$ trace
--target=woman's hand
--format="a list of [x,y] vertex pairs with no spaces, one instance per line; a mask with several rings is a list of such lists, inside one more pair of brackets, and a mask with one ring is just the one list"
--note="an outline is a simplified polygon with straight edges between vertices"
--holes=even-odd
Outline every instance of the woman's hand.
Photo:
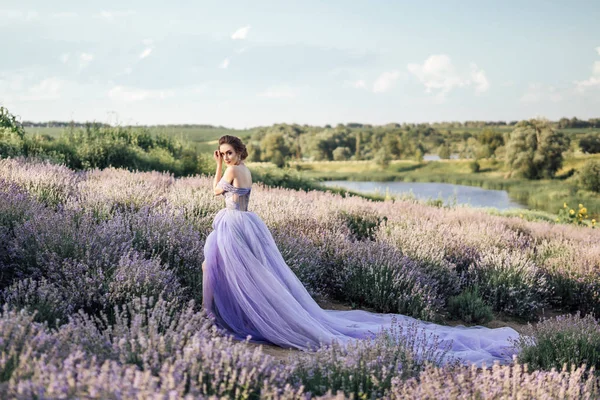
[[217,164],[218,165],[222,165],[223,158],[219,150],[215,150],[213,156]]

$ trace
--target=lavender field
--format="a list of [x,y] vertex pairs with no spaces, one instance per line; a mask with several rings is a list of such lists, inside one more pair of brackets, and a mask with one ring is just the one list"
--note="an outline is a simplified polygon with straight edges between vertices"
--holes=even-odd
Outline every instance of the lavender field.
[[[223,207],[222,198],[212,195],[212,177],[177,178],[158,172],[135,173],[117,169],[74,171],[63,166],[19,158],[0,160],[0,398],[241,398],[437,398],[598,398],[600,391],[595,369],[600,362],[600,295],[600,230],[490,215],[468,207],[440,208],[413,201],[378,202],[314,191],[305,192],[254,185],[250,208],[267,223],[287,263],[317,299],[335,301],[379,312],[394,312],[436,322],[449,320],[449,300],[476,286],[482,299],[498,317],[531,322],[518,346],[523,355],[511,365],[480,369],[456,365],[439,366],[437,348],[425,349],[425,360],[412,352],[425,341],[413,326],[399,326],[405,339],[398,341],[383,333],[373,342],[359,342],[348,348],[324,347],[314,354],[297,353],[285,360],[264,353],[261,348],[227,339],[201,312],[203,247],[215,214]],[[560,314],[579,314],[540,321],[542,310]]]

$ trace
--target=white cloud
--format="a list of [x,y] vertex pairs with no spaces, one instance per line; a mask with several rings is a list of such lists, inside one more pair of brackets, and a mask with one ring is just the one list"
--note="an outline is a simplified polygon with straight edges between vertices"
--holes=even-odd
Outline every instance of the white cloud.
[[65,53],[60,56],[61,63],[66,64],[68,61],[70,57],[70,55],[69,53]]
[[290,87],[285,85],[283,86],[277,86],[271,87],[267,89],[263,92],[256,94],[260,97],[275,98],[293,98],[297,96],[296,91]]
[[444,100],[445,96],[455,88],[474,85],[476,93],[481,93],[487,91],[490,85],[484,70],[478,68],[476,64],[471,63],[469,73],[462,73],[457,72],[449,56],[443,54],[429,56],[422,65],[413,63],[407,65],[407,69],[411,73],[425,86],[425,93],[435,93],[439,100]]
[[597,49],[596,50],[599,55],[600,55],[600,46],[595,48]]
[[33,101],[38,100],[49,100],[56,99],[60,98],[60,93],[63,86],[64,82],[58,78],[54,77],[42,80],[38,83],[30,88],[24,100],[29,100]]
[[472,63],[471,66],[471,80],[475,86],[476,93],[482,93],[488,90],[490,86],[489,82],[483,70],[478,68],[476,64]]
[[94,55],[90,53],[81,53],[79,59],[79,65],[80,69],[82,69],[88,66],[90,62],[94,59]]
[[139,56],[140,59],[143,59],[147,57],[152,53],[153,49],[150,47],[146,48]]
[[57,12],[50,14],[50,17],[53,18],[75,18],[79,15],[75,12],[64,11],[62,12]]
[[135,14],[135,12],[131,10],[119,11],[108,11],[104,10],[99,13],[100,17],[106,20],[111,22],[118,18],[124,17],[131,16]]
[[29,11],[18,10],[4,9],[0,9],[0,20],[15,20],[25,22],[29,22],[37,19],[39,16],[38,12],[29,10]]
[[600,61],[595,61],[592,68],[592,72],[591,76],[587,79],[582,81],[576,81],[574,82],[576,86],[576,90],[581,93],[585,92],[588,88],[600,87]]
[[244,47],[240,49],[234,50],[237,52],[235,53],[241,54],[247,51],[248,49],[247,45],[246,47]]
[[228,68],[230,62],[229,58],[226,58],[220,63],[219,68],[224,69]]
[[365,81],[363,80],[358,80],[354,82],[351,82],[351,85],[355,88],[367,89],[367,85]]
[[164,91],[162,90],[147,90],[134,88],[130,88],[121,86],[116,86],[109,90],[108,95],[112,100],[124,102],[133,102],[154,99],[165,99],[174,96],[174,92],[171,90]]
[[549,100],[553,102],[558,102],[563,100],[563,96],[559,90],[553,86],[536,83],[530,83],[526,91],[520,99],[521,103],[537,103]]
[[142,43],[146,46],[152,46],[153,44],[153,40],[149,38],[142,40]]
[[391,71],[389,72],[385,72],[380,75],[374,82],[372,91],[375,93],[385,92],[392,88],[396,81],[400,76],[399,71]]
[[238,39],[242,40],[246,39],[246,37],[251,27],[252,26],[249,25],[242,27],[237,30],[232,34],[231,38],[235,40]]

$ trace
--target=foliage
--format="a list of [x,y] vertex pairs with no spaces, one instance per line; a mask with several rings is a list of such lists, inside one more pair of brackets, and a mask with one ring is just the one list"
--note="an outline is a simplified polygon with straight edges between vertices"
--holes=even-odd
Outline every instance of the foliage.
[[389,152],[387,148],[383,147],[377,151],[377,152],[374,158],[374,162],[379,166],[383,168],[385,168],[389,166],[391,159],[390,153]]
[[600,153],[600,136],[597,134],[589,134],[580,139],[579,144],[581,150],[585,153],[595,154]]
[[449,298],[448,303],[448,313],[454,318],[460,319],[466,323],[485,324],[493,319],[493,314],[490,306],[486,304],[480,296],[478,288],[475,286],[464,291],[460,294]]
[[522,176],[528,179],[533,179],[552,178],[558,169],[562,166],[563,158],[563,152],[567,150],[569,146],[569,139],[561,132],[557,132],[551,127],[547,121],[541,120],[520,121],[510,134],[506,149],[506,159],[507,165],[511,172],[518,176]]
[[517,345],[519,352],[518,358],[520,362],[529,364],[531,368],[549,370],[553,368],[560,369],[565,365],[579,365],[584,364],[597,370],[600,368],[600,323],[590,315],[583,317],[578,313],[574,315],[564,315],[542,321],[534,326],[530,325],[524,335],[519,338]]
[[335,161],[341,161],[349,159],[351,156],[351,151],[349,147],[337,147],[337,148],[333,150],[332,154],[334,162]]
[[450,147],[448,144],[444,143],[438,148],[438,152],[437,152],[440,159],[450,159],[451,154]]
[[23,139],[25,135],[25,132],[22,124],[17,120],[16,116],[12,114],[4,107],[0,105],[0,133],[3,129],[6,132],[10,132],[14,133],[21,139]]
[[343,220],[350,230],[353,236],[357,240],[365,240],[367,239],[373,241],[376,239],[376,234],[382,223],[387,221],[387,217],[382,217],[376,213],[369,213],[365,212],[359,213],[353,213],[342,211],[340,214]]
[[559,210],[558,215],[555,222],[565,223],[569,223],[582,226],[587,226],[595,228],[596,223],[596,219],[589,219],[588,214],[588,209],[582,205],[584,204],[579,204],[578,210],[573,209],[568,207],[567,203],[563,203],[563,208]]
[[270,133],[263,138],[260,143],[260,156],[262,161],[270,161],[274,163],[277,167],[282,168],[285,164],[285,159],[289,154],[290,150],[286,145],[283,135],[274,133]]
[[520,252],[503,250],[490,252],[482,256],[473,269],[469,270],[469,280],[480,288],[482,297],[496,311],[527,319],[536,319],[536,312],[546,304],[550,290],[547,280],[540,268],[530,259]]
[[469,163],[469,170],[470,168],[471,172],[476,173],[480,172],[481,167],[479,162],[477,161],[479,160],[474,160]]
[[505,145],[503,134],[495,130],[489,128],[485,128],[479,135],[477,139],[482,145],[484,149],[484,154],[481,155],[482,158],[486,158],[494,155],[497,149]]
[[600,160],[588,160],[581,168],[578,172],[578,179],[581,186],[585,189],[593,192],[600,193]]

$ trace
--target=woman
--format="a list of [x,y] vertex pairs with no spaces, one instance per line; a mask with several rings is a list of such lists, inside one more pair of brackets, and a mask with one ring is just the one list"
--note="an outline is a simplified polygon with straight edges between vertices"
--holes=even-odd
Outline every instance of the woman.
[[[214,230],[209,234],[205,244],[205,260],[203,264],[203,307],[219,326],[232,333],[235,338],[245,340],[249,334],[253,342],[274,344],[282,347],[306,350],[337,341],[343,344],[351,340],[371,338],[383,328],[390,328],[393,318],[401,323],[415,322],[427,333],[432,333],[438,337],[440,345],[450,347],[449,357],[461,358],[467,362],[491,364],[495,361],[507,362],[511,360],[512,346],[510,340],[518,337],[518,333],[510,328],[489,329],[482,327],[450,327],[419,321],[399,314],[377,314],[359,310],[346,311],[324,310],[313,300],[302,284],[284,261],[266,225],[256,214],[247,210],[252,184],[251,174],[244,162],[248,152],[239,138],[227,135],[220,138],[219,149],[213,154],[217,165],[213,186],[215,195],[224,195],[226,207],[217,214],[213,223]],[[222,161],[228,166],[223,175]]]

